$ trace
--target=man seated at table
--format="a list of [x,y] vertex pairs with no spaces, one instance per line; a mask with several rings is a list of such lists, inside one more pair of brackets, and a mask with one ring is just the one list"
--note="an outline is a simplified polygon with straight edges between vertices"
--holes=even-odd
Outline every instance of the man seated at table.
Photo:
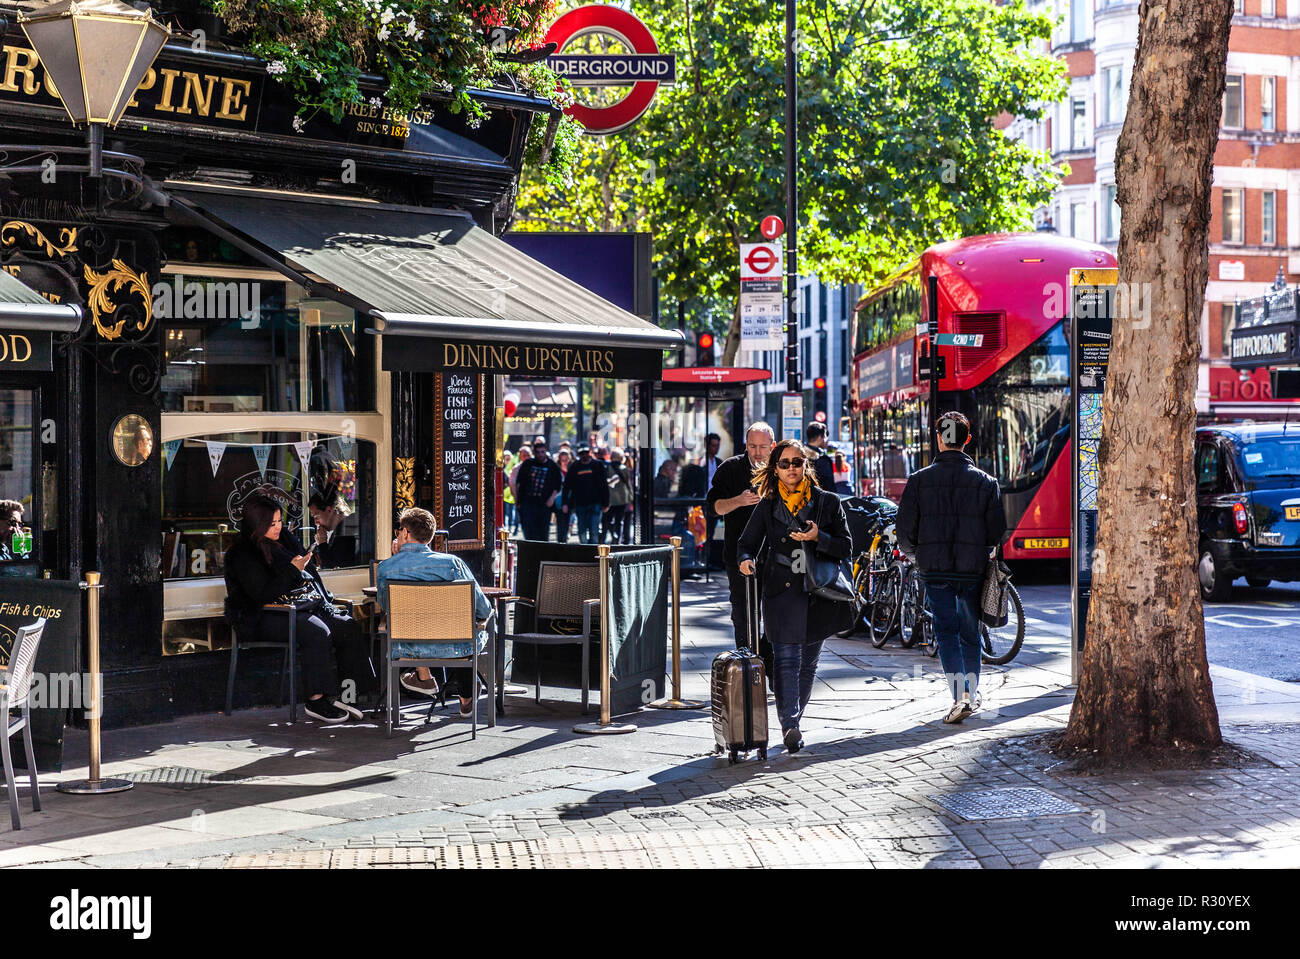
[[[432,514],[422,508],[409,508],[400,513],[398,537],[393,541],[393,555],[379,564],[376,573],[377,599],[379,606],[387,613],[389,609],[388,585],[390,581],[413,580],[427,582],[445,582],[469,579],[473,584],[475,621],[481,623],[489,617],[492,608],[466,563],[457,556],[433,551],[430,546],[435,534],[435,522]],[[453,684],[460,698],[460,716],[471,716],[476,688],[473,669],[469,668],[447,669],[447,680]],[[400,685],[409,691],[428,696],[436,695],[440,686],[428,668],[422,667],[401,674]]]

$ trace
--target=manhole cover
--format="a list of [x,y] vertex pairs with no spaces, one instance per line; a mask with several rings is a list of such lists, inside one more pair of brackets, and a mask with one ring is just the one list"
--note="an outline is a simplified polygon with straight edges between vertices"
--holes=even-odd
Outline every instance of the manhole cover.
[[187,790],[233,782],[241,782],[248,778],[229,773],[219,773],[188,767],[170,766],[126,773],[119,778],[142,784],[158,785]]
[[1036,787],[1024,787],[962,792],[931,796],[932,800],[966,821],[1020,818],[1030,818],[1039,816],[1083,813],[1087,811],[1044,790]]
[[738,811],[763,808],[781,808],[785,803],[765,797],[744,797],[732,799],[711,800],[707,804],[713,807],[731,811]]

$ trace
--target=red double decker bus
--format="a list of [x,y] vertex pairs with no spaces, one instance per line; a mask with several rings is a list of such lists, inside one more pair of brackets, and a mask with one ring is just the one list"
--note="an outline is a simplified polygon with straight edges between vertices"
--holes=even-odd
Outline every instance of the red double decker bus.
[[1008,559],[1068,558],[1070,520],[1070,357],[1068,321],[1069,270],[1074,267],[1116,266],[1115,257],[1105,248],[1048,233],[982,235],[931,246],[916,261],[864,296],[857,304],[853,331],[855,354],[851,382],[857,474],[861,494],[899,498],[909,475],[930,462],[930,401],[928,380],[917,379],[917,359],[928,351],[929,336],[918,336],[918,326],[929,319],[927,276],[938,276],[938,333],[981,335],[980,346],[938,348],[947,365],[939,384],[939,413],[954,408],[971,418],[973,437],[968,450],[979,466],[999,480],[1010,533],[1003,552]]

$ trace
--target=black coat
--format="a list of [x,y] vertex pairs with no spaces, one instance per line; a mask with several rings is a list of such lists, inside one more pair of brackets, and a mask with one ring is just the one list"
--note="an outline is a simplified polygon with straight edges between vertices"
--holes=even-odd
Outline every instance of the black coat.
[[306,551],[290,532],[283,530],[280,540],[271,545],[272,562],[268,564],[259,547],[242,534],[226,553],[224,561],[227,590],[227,615],[234,627],[256,623],[263,605],[276,602],[278,598],[300,586],[312,576],[314,560],[309,563],[306,571],[299,571],[290,560]]
[[[730,499],[752,488],[753,468],[746,453],[741,453],[722,462],[714,473],[713,480],[707,495],[709,513],[717,517],[716,506],[719,499]],[[724,523],[724,542],[723,559],[726,566],[733,567],[738,564],[737,555],[738,543],[749,519],[756,507],[750,506],[735,509],[721,517]]]
[[[788,537],[793,527],[783,503],[774,497],[763,499],[755,506],[738,544],[737,563],[756,558],[765,542],[769,548],[763,571],[764,615],[766,633],[774,644],[817,642],[849,627],[853,620],[853,605],[808,596],[804,587],[804,574],[793,572],[790,564],[805,545]],[[834,493],[814,488],[810,502],[801,510],[798,519],[812,519],[820,529],[814,550],[822,557],[841,561],[850,555],[852,545],[842,504]]]
[[564,479],[563,494],[564,505],[571,508],[598,505],[605,509],[609,504],[609,489],[607,478],[606,465],[600,460],[593,458],[585,463],[580,459],[570,464]]
[[896,520],[896,530],[900,551],[914,558],[922,578],[955,582],[979,582],[988,564],[990,550],[1001,542],[1005,529],[1005,517],[999,487],[995,478],[980,470],[968,455],[958,450],[948,450],[938,454],[933,463],[910,477],[901,498]]

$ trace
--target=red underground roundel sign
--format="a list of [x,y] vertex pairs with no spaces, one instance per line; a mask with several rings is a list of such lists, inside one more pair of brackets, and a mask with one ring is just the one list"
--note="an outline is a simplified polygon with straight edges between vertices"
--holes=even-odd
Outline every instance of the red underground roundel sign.
[[[611,86],[630,87],[629,93],[617,102],[600,108],[577,103],[565,111],[580,123],[590,135],[614,134],[634,123],[651,105],[660,83],[675,82],[675,56],[659,54],[657,43],[647,27],[630,12],[612,6],[593,4],[575,8],[557,19],[544,39],[557,44],[557,52],[547,59],[548,66],[576,86]],[[579,38],[594,34],[604,35],[615,40],[632,53],[615,55],[595,54],[568,50]]]

